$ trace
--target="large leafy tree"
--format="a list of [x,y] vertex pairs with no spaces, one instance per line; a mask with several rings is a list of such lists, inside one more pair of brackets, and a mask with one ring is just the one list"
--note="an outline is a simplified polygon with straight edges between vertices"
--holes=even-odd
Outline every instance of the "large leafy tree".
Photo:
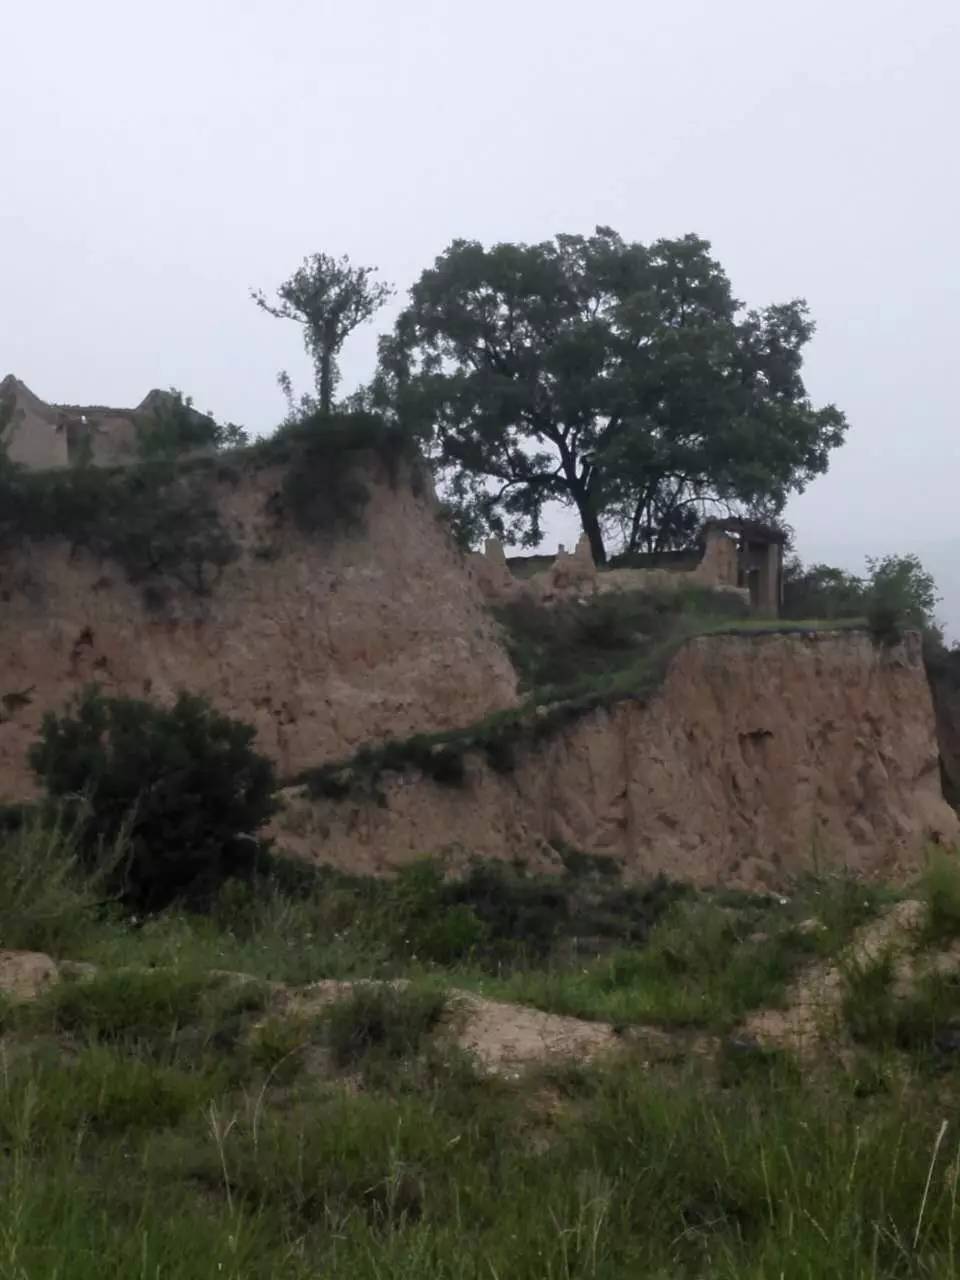
[[[302,325],[306,350],[314,362],[320,411],[329,414],[338,377],[336,358],[349,334],[373,315],[393,293],[392,286],[374,279],[377,268],[353,265],[346,254],[338,260],[321,252],[304,259],[300,267],[277,289],[277,302],[271,302],[261,290],[250,291],[254,302],[263,310],[275,317],[292,320]],[[289,379],[281,373],[281,386],[289,387]]]
[[606,543],[617,536],[623,550],[657,549],[686,544],[705,513],[718,508],[776,515],[791,492],[826,469],[829,452],[842,442],[847,423],[838,408],[813,408],[801,378],[802,352],[814,329],[802,300],[748,311],[733,297],[728,279],[705,241],[693,235],[646,245],[625,242],[612,229],[601,227],[591,237],[561,235],[546,243],[484,245],[458,239],[418,280],[391,336],[381,342],[380,370],[371,393],[422,435],[450,500],[473,531],[488,531],[529,546],[540,540],[543,506],[552,500],[575,506],[597,562],[606,560]]

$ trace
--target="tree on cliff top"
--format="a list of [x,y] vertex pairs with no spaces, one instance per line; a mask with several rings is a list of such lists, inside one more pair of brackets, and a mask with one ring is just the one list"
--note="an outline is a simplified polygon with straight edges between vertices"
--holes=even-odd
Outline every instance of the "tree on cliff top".
[[801,379],[802,351],[814,331],[805,303],[799,300],[744,312],[708,243],[692,235],[644,246],[601,226],[592,237],[565,235],[534,245],[455,241],[419,279],[391,337],[382,340],[380,369],[372,390],[373,402],[388,405],[423,438],[446,493],[473,527],[531,546],[540,540],[542,508],[549,500],[575,506],[598,563],[606,559],[605,539],[619,530],[624,551],[683,545],[706,513],[717,506],[779,512],[789,494],[826,469],[830,450],[842,443],[847,423],[837,407],[813,408]]
[[[346,255],[338,260],[320,252],[306,258],[294,274],[278,287],[278,303],[269,302],[262,290],[250,291],[254,302],[271,316],[294,320],[303,326],[305,347],[315,365],[319,407],[322,413],[329,414],[338,377],[336,358],[347,336],[376,312],[393,293],[392,285],[373,280],[377,268],[353,266]],[[287,376],[281,373],[281,385],[288,387]]]
[[882,557],[867,557],[867,574],[860,576],[821,563],[805,567],[796,558],[785,564],[783,617],[796,618],[834,619],[887,616],[899,625],[919,628],[929,635],[939,637],[940,633],[935,611],[941,599],[934,579],[915,554],[889,555]]

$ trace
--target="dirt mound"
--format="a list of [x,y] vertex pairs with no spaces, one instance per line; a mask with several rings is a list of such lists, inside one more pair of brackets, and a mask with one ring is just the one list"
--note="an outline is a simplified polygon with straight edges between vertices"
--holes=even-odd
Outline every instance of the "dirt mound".
[[[588,1061],[601,1052],[615,1047],[620,1042],[611,1025],[551,1014],[521,1005],[491,1000],[455,988],[448,990],[449,1008],[446,1030],[456,1044],[470,1054],[482,1069],[497,1074],[510,1074],[524,1067],[557,1059],[573,1059]],[[287,992],[282,1001],[285,1013],[302,1016],[317,1012],[352,993],[359,986],[384,984],[326,980]],[[402,980],[391,984],[400,990],[410,984]]]
[[0,994],[12,1000],[27,1000],[36,998],[52,985],[59,981],[60,975],[56,962],[44,953],[28,951],[4,950],[0,952]]

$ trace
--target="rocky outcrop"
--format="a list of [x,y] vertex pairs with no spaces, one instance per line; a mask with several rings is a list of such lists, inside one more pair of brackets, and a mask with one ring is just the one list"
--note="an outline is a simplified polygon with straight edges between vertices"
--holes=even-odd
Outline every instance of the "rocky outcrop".
[[0,995],[14,1001],[35,999],[50,987],[59,981],[59,970],[53,959],[44,953],[18,950],[0,950]]
[[808,632],[706,637],[689,642],[674,659],[661,690],[647,705],[628,700],[583,716],[540,746],[522,748],[511,773],[494,772],[479,755],[470,757],[463,786],[435,782],[414,773],[382,779],[378,797],[312,801],[300,789],[289,792],[277,827],[282,843],[296,853],[356,870],[382,871],[425,854],[454,849],[485,857],[547,863],[560,845],[614,857],[635,880],[661,872],[693,883],[775,887],[799,872],[843,864],[858,874],[896,878],[917,868],[930,841],[949,842],[958,836],[958,820],[942,797],[933,711],[916,635],[891,648],[877,647],[865,632]]
[[438,519],[430,493],[417,496],[403,476],[392,485],[381,465],[371,476],[361,529],[306,535],[276,511],[284,470],[276,467],[210,470],[210,496],[238,553],[208,594],[198,594],[167,578],[145,605],[144,584],[132,585],[117,562],[97,558],[62,541],[24,542],[0,548],[0,801],[29,796],[32,781],[24,758],[45,710],[60,710],[81,687],[95,681],[111,692],[170,701],[181,688],[208,695],[219,709],[256,725],[260,747],[273,758],[282,774],[350,753],[365,742],[468,723],[516,698],[516,677],[480,598]]

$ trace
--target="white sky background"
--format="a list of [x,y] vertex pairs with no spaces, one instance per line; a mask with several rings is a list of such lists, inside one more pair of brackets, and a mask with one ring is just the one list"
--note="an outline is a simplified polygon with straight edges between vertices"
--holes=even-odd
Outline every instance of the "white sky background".
[[[487,0],[483,5],[425,0],[127,0],[0,2],[0,375],[12,370],[45,400],[133,405],[152,387],[179,386],[202,408],[259,432],[273,427],[284,411],[274,374],[286,366],[302,390],[311,382],[297,327],[266,317],[247,299],[250,285],[272,290],[309,253],[321,250],[378,266],[403,292],[453,237],[532,241],[609,224],[630,240],[698,233],[711,241],[740,298],[753,306],[805,295],[819,324],[805,372],[814,402],[834,401],[847,412],[852,428],[830,471],[787,509],[802,557],[860,569],[865,555],[916,550],[938,576],[951,633],[960,634],[960,523],[955,498],[960,471],[954,370],[960,295],[960,147],[960,2],[952,0]],[[349,343],[342,364],[346,391],[372,370],[376,332],[390,325],[395,307]],[[560,514],[547,542],[575,540],[575,522]]]

